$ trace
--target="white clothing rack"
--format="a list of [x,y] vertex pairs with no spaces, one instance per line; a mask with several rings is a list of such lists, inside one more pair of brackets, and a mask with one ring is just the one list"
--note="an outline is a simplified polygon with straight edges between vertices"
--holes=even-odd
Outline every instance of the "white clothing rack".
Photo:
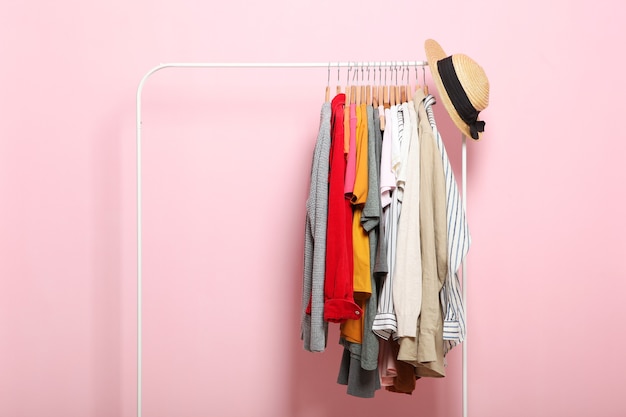
[[[423,67],[429,64],[425,61],[377,61],[375,62],[280,62],[249,62],[195,63],[191,62],[173,63],[162,63],[153,68],[144,75],[139,84],[136,95],[136,134],[137,200],[137,417],[142,417],[142,278],[142,166],[141,161],[142,147],[141,143],[142,113],[142,92],[145,84],[150,76],[161,69],[170,68],[328,68],[371,69],[380,68],[400,68]],[[467,417],[468,408],[467,399],[467,334],[462,345],[462,416]],[[467,171],[467,160],[466,137],[462,135],[462,193],[463,207],[466,212],[466,202],[467,188],[466,183]],[[465,261],[462,262],[462,297],[467,316],[467,281]]]

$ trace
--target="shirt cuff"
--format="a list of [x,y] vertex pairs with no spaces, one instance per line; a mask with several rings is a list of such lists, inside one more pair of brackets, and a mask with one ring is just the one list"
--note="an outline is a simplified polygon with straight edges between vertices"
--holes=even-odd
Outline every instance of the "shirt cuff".
[[349,319],[354,320],[360,319],[363,313],[362,309],[357,304],[350,300],[342,299],[333,299],[325,302],[324,307],[324,320],[335,323],[340,323]]

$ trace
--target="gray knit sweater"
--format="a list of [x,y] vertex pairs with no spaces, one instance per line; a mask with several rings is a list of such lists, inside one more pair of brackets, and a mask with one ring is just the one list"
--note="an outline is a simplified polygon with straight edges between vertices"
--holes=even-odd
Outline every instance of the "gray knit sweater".
[[[325,102],[322,107],[320,118],[320,127],[314,151],[312,165],[309,195],[306,204],[306,216],[303,284],[301,318],[301,337],[304,342],[304,348],[309,351],[320,352],[326,348],[328,326],[324,319],[324,285],[326,250],[326,240],[328,201],[328,183],[331,136],[331,103]],[[310,302],[310,315],[305,311]]]

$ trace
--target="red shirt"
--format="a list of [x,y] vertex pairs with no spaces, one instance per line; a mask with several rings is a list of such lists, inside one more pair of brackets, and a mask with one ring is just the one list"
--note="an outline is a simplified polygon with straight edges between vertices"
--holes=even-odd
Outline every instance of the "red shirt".
[[345,94],[339,94],[331,101],[331,141],[327,229],[326,260],[324,291],[325,300],[324,309],[324,317],[325,321],[340,323],[350,319],[355,320],[360,318],[364,312],[354,301],[353,294],[352,218],[352,209],[351,204],[344,194],[344,183],[346,171],[346,158],[344,152],[344,116]]

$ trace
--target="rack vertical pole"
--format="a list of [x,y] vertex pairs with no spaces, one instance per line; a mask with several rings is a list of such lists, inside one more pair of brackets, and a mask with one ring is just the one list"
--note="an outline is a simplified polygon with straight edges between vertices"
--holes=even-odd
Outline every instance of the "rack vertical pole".
[[145,83],[152,74],[164,68],[175,66],[175,64],[160,64],[146,73],[141,80],[138,86],[136,96],[136,204],[137,210],[136,214],[137,224],[136,229],[137,249],[137,310],[136,314],[137,322],[137,371],[136,369],[137,383],[136,387],[137,391],[136,396],[137,400],[136,413],[137,417],[142,417],[142,394],[143,388],[142,379],[143,363],[142,359],[143,341],[142,335],[143,319],[142,311],[143,275],[143,259],[142,254],[143,250],[142,233],[142,130],[142,93]]
[[[467,367],[467,326],[467,309],[467,277],[466,258],[464,258],[462,264],[462,293],[463,305],[465,309],[465,314],[466,332],[464,341],[462,344],[462,401],[463,417],[468,417],[468,398]],[[467,151],[466,136],[462,134],[462,195],[463,209],[467,217]]]
[[137,320],[137,350],[136,354],[137,358],[137,417],[142,417],[142,187],[141,174],[142,176],[141,141],[141,93],[145,80],[148,76],[144,76],[139,85],[137,93],[136,106],[136,185],[137,228],[136,230],[137,248],[137,310],[136,314]]

